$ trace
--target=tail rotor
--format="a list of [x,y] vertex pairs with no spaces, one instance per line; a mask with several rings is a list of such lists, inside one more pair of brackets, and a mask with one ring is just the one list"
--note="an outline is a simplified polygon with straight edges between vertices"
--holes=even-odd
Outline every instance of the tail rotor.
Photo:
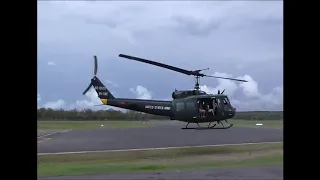
[[94,71],[93,75],[94,75],[92,79],[91,80],[90,84],[89,85],[83,93],[84,96],[87,92],[88,92],[92,85],[92,82],[96,77],[97,72],[98,68],[97,56],[94,55]]

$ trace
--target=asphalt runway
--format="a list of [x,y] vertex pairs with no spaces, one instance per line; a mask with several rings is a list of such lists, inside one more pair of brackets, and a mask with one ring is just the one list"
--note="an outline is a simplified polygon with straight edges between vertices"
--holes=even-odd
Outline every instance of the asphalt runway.
[[75,176],[49,177],[37,178],[40,180],[60,180],[64,179],[73,180],[98,179],[127,179],[125,180],[134,179],[144,180],[157,179],[165,180],[178,179],[208,179],[212,180],[225,179],[235,179],[240,180],[240,179],[244,180],[251,179],[263,179],[276,180],[283,179],[283,166],[259,166],[261,167],[228,168],[214,169],[208,170],[186,171],[169,171],[163,172],[141,173],[135,173],[115,174],[95,175]]
[[[128,149],[153,148],[167,147],[190,146],[229,144],[265,142],[277,142],[283,140],[283,129],[275,128],[234,127],[224,130],[182,130],[181,127],[185,126],[185,123],[179,123],[173,122],[171,123],[158,123],[157,125],[146,128],[113,129],[104,127],[88,130],[66,130],[62,131],[56,130],[46,131],[44,130],[38,131],[38,153],[50,153],[65,152],[88,151]],[[104,175],[69,176],[49,177],[43,177],[37,179],[41,180],[68,179],[137,179],[145,180],[148,179],[241,179],[283,179],[283,166],[261,166],[259,167],[243,167],[204,170],[172,171],[157,171],[145,173],[104,174]]]
[[226,144],[252,143],[259,142],[274,142],[283,140],[283,132],[281,129],[261,128],[235,127],[223,130],[219,129],[215,130],[185,130],[179,129],[186,124],[181,124],[179,125],[161,125],[145,128],[112,129],[103,127],[89,130],[74,130],[52,133],[44,138],[38,138],[38,153],[76,152],[77,151],[89,151],[108,150],[127,149],[154,148],[166,147],[189,146],[211,145]]

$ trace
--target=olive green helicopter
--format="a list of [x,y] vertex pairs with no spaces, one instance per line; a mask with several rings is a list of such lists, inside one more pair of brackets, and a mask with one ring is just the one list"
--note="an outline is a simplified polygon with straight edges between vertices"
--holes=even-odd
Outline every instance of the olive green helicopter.
[[[191,71],[161,63],[141,58],[123,54],[119,54],[120,57],[145,63],[168,69],[174,71],[187,75],[191,75],[195,77],[195,84],[193,90],[175,90],[172,94],[172,101],[154,100],[119,98],[114,97],[97,76],[98,64],[97,56],[94,56],[94,73],[91,82],[87,88],[83,93],[84,94],[93,86],[98,95],[98,96],[102,103],[101,105],[106,105],[155,115],[168,117],[168,119],[185,122],[188,124],[183,129],[227,129],[233,126],[233,124],[229,124],[227,120],[234,117],[236,112],[236,108],[232,106],[227,95],[223,94],[225,90],[221,92],[218,90],[217,94],[208,94],[200,89],[199,81],[201,77],[210,77],[230,80],[244,82],[248,82],[245,80],[215,76],[206,75],[200,72],[209,68]],[[199,126],[196,128],[188,128],[189,123],[194,123]],[[199,123],[209,123],[208,127],[200,127]],[[229,125],[225,127],[222,121],[226,121]],[[223,127],[216,127],[217,124],[221,124]],[[210,126],[212,122],[214,125]]]

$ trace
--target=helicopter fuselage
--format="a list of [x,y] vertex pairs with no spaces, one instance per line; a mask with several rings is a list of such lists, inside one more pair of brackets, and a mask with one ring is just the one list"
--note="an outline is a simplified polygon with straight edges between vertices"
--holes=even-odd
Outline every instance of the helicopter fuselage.
[[[122,98],[108,99],[102,103],[103,104],[126,109],[132,110],[155,115],[164,116],[168,117],[171,120],[176,120],[185,122],[196,123],[202,123],[220,121],[232,118],[235,114],[236,109],[232,107],[226,95],[218,94],[214,95],[204,94],[202,95],[193,95],[183,98],[178,99],[174,99],[171,101],[144,100],[142,99],[126,99]],[[205,105],[212,108],[212,113],[207,113],[202,116],[200,114],[200,106]],[[215,107],[213,110],[212,104],[215,103]],[[202,108],[205,109],[205,107]]]
[[[216,122],[220,122],[234,117],[237,109],[232,106],[227,96],[223,94],[224,89],[221,94],[219,89],[217,94],[208,94],[200,90],[199,81],[200,77],[209,77],[232,80],[234,81],[247,82],[246,80],[207,75],[200,72],[209,68],[191,71],[146,59],[123,54],[119,54],[119,57],[141,62],[164,68],[190,76],[191,75],[195,77],[195,83],[194,90],[177,91],[177,90],[172,93],[172,101],[149,100],[137,99],[115,98],[107,88],[103,84],[96,75],[98,67],[97,57],[94,56],[94,75],[89,85],[83,93],[84,95],[93,86],[98,95],[99,98],[103,104],[135,111],[161,116],[165,116],[173,120],[188,122],[187,127],[189,123],[195,123]],[[209,127],[207,128],[212,128],[215,126]],[[232,127],[231,125],[226,128]]]

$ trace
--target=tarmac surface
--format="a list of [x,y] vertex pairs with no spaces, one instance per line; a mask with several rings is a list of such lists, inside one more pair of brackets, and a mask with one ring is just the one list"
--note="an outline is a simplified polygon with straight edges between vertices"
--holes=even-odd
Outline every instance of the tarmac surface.
[[180,126],[153,126],[155,127],[141,128],[113,129],[104,127],[88,130],[77,130],[57,131],[38,139],[38,153],[76,152],[77,151],[92,151],[107,150],[128,149],[153,148],[167,147],[190,146],[212,145],[225,144],[253,143],[260,142],[271,142],[282,141],[283,137],[283,133],[281,129],[261,128],[233,127],[229,129],[203,130],[183,130],[178,127]]
[[[146,128],[137,128],[115,129],[103,127],[99,127],[95,129],[87,130],[66,130],[62,131],[56,130],[50,131],[38,130],[38,153],[51,153],[66,152],[89,151],[128,149],[155,148],[166,147],[192,146],[230,144],[252,143],[263,142],[277,142],[283,140],[283,130],[274,128],[234,127],[223,130],[219,129],[213,130],[182,130],[181,127],[186,125],[182,123],[173,123],[164,125],[160,124]],[[261,166],[259,167],[234,168],[222,169],[175,171],[157,171],[145,173],[106,174],[104,175],[69,176],[53,177],[45,177],[37,178],[42,180],[65,179],[156,179],[248,179],[283,179],[283,166]]]
[[112,174],[98,175],[72,176],[54,177],[49,177],[37,178],[40,180],[60,180],[64,179],[73,180],[101,179],[108,180],[106,179],[119,180],[127,180],[131,179],[148,180],[152,179],[153,180],[161,180],[184,179],[188,179],[192,180],[199,179],[203,180],[204,179],[217,180],[226,179],[241,180],[239,179],[246,180],[253,179],[257,180],[261,179],[276,180],[283,179],[283,166],[261,166],[259,167],[223,168],[217,169],[204,170],[188,171],[173,171],[161,172],[139,173]]

